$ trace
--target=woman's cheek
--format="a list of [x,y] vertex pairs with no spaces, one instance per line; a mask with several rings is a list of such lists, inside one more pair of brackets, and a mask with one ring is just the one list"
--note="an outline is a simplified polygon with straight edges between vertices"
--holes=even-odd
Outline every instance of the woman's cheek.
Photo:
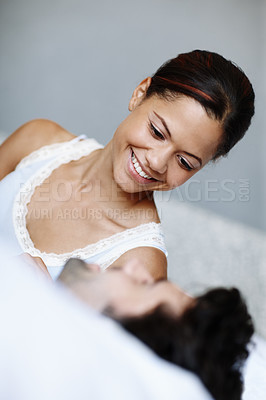
[[[176,188],[182,185],[190,179],[194,174],[188,173],[187,171],[181,170],[182,171],[177,171],[174,173],[172,174],[174,175],[173,177],[169,177],[168,180],[169,190],[175,189]],[[178,169],[177,167],[176,170]]]

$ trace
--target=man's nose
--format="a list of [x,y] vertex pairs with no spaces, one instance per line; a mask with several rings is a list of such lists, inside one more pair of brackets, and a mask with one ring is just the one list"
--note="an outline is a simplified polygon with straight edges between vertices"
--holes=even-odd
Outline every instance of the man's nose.
[[167,167],[170,155],[170,151],[167,149],[148,149],[146,155],[146,159],[149,166],[151,170],[158,173],[162,175],[163,174],[167,171]]
[[124,272],[131,278],[135,281],[139,283],[145,284],[150,284],[154,283],[154,279],[153,278],[146,268],[139,259],[135,258],[126,263],[123,267]]

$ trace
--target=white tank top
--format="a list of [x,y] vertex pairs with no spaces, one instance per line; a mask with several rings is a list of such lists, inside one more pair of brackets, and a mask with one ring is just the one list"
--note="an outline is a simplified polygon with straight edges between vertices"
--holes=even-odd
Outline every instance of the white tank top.
[[58,276],[67,260],[72,257],[79,258],[88,262],[99,264],[102,269],[105,269],[127,251],[137,247],[154,247],[159,249],[167,255],[161,224],[155,223],[150,223],[142,224],[134,228],[128,229],[98,241],[83,248],[79,248],[67,253],[59,254],[42,252],[35,247],[29,235],[26,225],[27,206],[30,201],[36,187],[49,177],[52,172],[61,165],[78,159],[89,154],[93,151],[103,147],[96,140],[87,138],[83,134],[67,142],[54,144],[42,147],[21,160],[14,171],[7,175],[0,183],[0,237],[10,244],[14,256],[24,253],[28,253],[34,257],[40,257],[46,265],[51,275],[54,279]]

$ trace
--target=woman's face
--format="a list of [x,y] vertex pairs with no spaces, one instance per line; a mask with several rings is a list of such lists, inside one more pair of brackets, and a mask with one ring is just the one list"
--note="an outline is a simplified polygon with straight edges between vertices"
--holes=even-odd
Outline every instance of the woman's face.
[[185,96],[169,101],[154,96],[142,101],[145,96],[145,91],[141,85],[148,84],[146,80],[134,91],[129,107],[131,113],[119,126],[113,138],[113,169],[115,182],[126,192],[131,193],[159,190],[163,191],[170,190],[183,184],[213,158],[218,144],[222,135],[222,129],[219,122],[209,117],[203,107],[193,99]]

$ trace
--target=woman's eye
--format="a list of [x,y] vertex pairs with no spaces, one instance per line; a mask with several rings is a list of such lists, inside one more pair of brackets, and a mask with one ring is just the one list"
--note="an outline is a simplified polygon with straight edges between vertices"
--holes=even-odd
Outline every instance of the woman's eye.
[[151,125],[151,129],[154,135],[158,138],[164,140],[164,136],[160,133],[160,130],[159,132],[151,122],[150,127]]
[[189,171],[190,171],[194,168],[181,156],[178,156],[179,161],[182,165],[183,167]]

